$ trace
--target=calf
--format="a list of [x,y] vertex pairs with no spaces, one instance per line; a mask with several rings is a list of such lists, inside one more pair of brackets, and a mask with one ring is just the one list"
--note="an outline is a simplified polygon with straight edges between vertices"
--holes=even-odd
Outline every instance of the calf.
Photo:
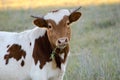
[[67,58],[69,54],[69,44],[71,33],[70,25],[71,23],[76,21],[80,18],[81,14],[82,13],[76,11],[80,8],[78,8],[77,9],[71,12],[69,10],[65,9],[58,10],[49,12],[49,13],[42,17],[31,16],[35,18],[35,19],[33,22],[37,27],[33,29],[18,33],[9,32],[5,32],[1,31],[0,34],[0,80],[30,80],[28,79],[35,80],[63,80],[63,78],[66,66],[67,60]]

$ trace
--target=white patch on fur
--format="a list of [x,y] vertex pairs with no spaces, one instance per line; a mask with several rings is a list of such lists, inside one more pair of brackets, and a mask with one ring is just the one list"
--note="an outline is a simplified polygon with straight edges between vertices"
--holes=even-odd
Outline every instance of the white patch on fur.
[[67,16],[71,15],[70,14],[69,10],[65,9],[60,9],[62,10],[59,10],[55,12],[51,12],[44,16],[44,19],[48,20],[49,19],[54,20],[56,23],[57,24],[62,20],[65,15]]
[[44,28],[39,28],[37,27],[33,29],[30,35],[32,40],[35,39],[39,38],[41,35],[41,37],[44,36],[44,35],[46,31],[46,29]]
[[[29,80],[30,76],[30,72],[32,64],[33,65],[35,65],[32,57],[32,53],[34,48],[35,39],[39,38],[41,35],[41,37],[45,34],[46,30],[46,29],[36,27],[36,28],[29,30],[24,31],[19,33],[15,32],[10,32],[0,31],[0,80]],[[23,58],[21,59],[18,61],[17,61],[13,58],[9,59],[9,62],[6,66],[5,62],[6,62],[4,58],[5,55],[9,53],[7,52],[8,48],[7,47],[8,45],[11,46],[14,44],[22,45],[21,46],[21,47],[26,53],[26,58],[24,59]],[[22,68],[21,66],[20,63],[21,65],[21,60],[23,59],[25,62],[25,64]],[[29,45],[31,42],[31,46]],[[34,80],[33,78],[32,80]],[[41,80],[43,80],[42,78]]]
[[64,55],[66,54],[63,53],[59,55],[62,59],[64,59]]

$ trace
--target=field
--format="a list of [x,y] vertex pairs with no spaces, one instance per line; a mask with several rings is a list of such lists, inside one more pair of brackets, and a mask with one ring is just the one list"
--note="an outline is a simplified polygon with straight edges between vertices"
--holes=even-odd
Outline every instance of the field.
[[[64,80],[120,80],[120,5],[119,3],[117,4],[111,4],[107,5],[107,4],[92,6],[83,6],[81,10],[80,11],[82,12],[82,16],[80,20],[75,23],[71,26],[72,30],[71,49],[71,53],[67,67],[67,70],[65,75]],[[51,8],[45,7],[40,7],[42,8],[28,9],[15,9],[0,10],[0,30],[3,31],[15,31],[19,32],[24,30],[34,28],[33,26],[34,26],[32,22],[33,20],[34,19],[29,16],[32,15],[41,15],[51,10],[61,8],[74,8],[72,7],[49,7]]]
[[80,5],[84,6],[82,5],[92,5],[90,4],[94,5],[103,4],[108,4],[119,3],[120,1],[120,0],[97,0],[99,1],[93,0],[68,0],[70,1],[66,0],[58,0],[60,1],[52,0],[38,0],[40,1],[36,0],[0,0],[0,9],[12,8],[17,9],[22,8],[26,9],[31,8],[43,7],[48,6],[71,6],[72,5],[73,6]]

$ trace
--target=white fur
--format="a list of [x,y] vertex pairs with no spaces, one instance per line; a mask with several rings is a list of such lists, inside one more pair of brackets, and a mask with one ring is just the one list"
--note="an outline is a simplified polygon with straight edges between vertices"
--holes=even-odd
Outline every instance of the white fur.
[[[32,54],[33,50],[33,46],[29,47],[31,46],[29,45],[31,41],[33,43],[31,44],[34,45],[34,41],[37,37],[38,39],[38,35],[40,36],[44,35],[45,30],[34,28],[36,29],[26,31],[19,33],[2,32],[0,32],[0,80],[23,80],[27,78],[30,78],[28,77],[30,72],[28,71],[31,69],[31,65],[34,65],[30,63],[33,61]],[[21,67],[20,62],[22,61],[18,61],[18,62],[14,59],[10,59],[8,64],[6,66],[5,64],[4,55],[7,54],[8,54],[7,51],[7,45],[11,45],[13,44],[19,44],[21,45],[23,50],[27,52],[26,53],[25,63],[24,67]]]
[[[38,65],[40,64],[35,65],[32,55],[35,39],[37,39],[39,37],[44,35],[46,31],[46,29],[37,28],[33,28],[35,29],[25,31],[20,33],[6,32],[1,31],[0,34],[0,80],[30,80],[28,79],[35,80],[49,80],[51,78],[54,80],[63,80],[63,77],[66,65],[62,64],[62,69],[60,70],[59,68],[53,69],[52,66],[52,62],[47,63],[43,68],[44,69],[40,69]],[[23,50],[26,51],[26,58],[24,59],[25,63],[25,64],[22,68],[20,64],[22,59],[20,61],[16,61],[16,60],[12,58],[13,59],[9,59],[9,62],[6,66],[5,64],[4,55],[7,54],[8,54],[7,51],[7,45],[11,45],[13,44],[17,44],[21,45]],[[30,47],[30,43],[31,41],[32,45]]]
[[57,12],[51,12],[44,16],[44,19],[48,20],[49,19],[50,19],[56,22],[57,25],[61,20],[62,20],[65,15],[67,16],[71,15],[70,14],[69,10],[65,9],[60,9],[62,10],[58,10]]

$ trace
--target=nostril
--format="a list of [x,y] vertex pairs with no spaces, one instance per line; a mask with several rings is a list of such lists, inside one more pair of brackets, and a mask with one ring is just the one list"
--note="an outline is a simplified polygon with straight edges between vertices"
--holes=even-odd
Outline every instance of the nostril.
[[65,42],[68,42],[68,39],[66,37]]
[[62,41],[58,40],[58,43],[61,44],[61,42]]

